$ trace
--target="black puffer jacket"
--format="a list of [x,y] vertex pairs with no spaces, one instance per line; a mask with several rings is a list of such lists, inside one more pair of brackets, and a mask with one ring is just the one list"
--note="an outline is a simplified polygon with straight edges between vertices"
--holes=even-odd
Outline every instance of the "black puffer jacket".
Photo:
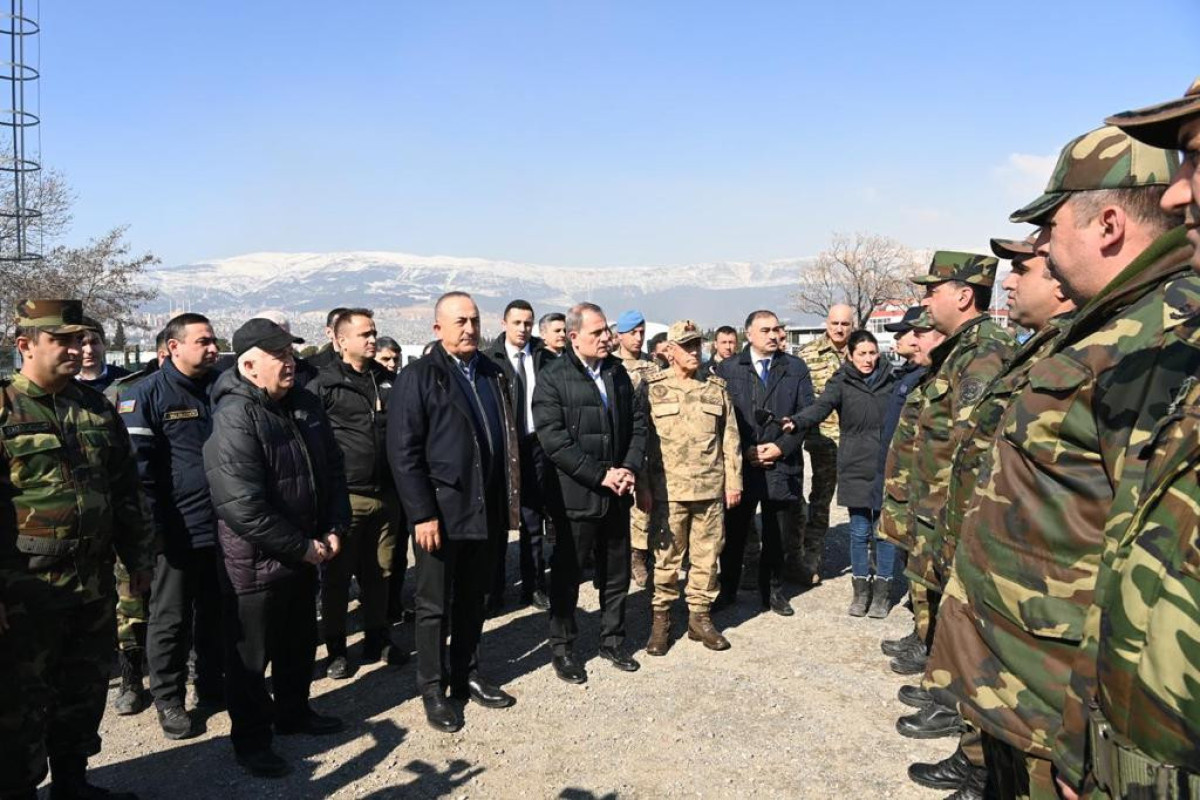
[[387,403],[395,376],[373,360],[367,360],[364,373],[356,373],[348,363],[341,361],[330,362],[304,388],[319,398],[332,427],[334,436],[343,455],[347,487],[351,493],[376,496],[393,485],[386,453]]
[[[600,372],[609,400],[609,409],[605,408],[600,392],[572,348],[568,346],[562,356],[547,363],[539,375],[532,402],[535,426],[540,444],[557,469],[565,513],[570,519],[597,519],[606,515],[609,501],[618,499],[601,485],[608,468],[625,467],[641,478],[645,460],[647,425],[643,402],[635,393],[629,376],[618,358],[610,356],[603,361]],[[620,502],[632,503],[627,494]]]
[[332,530],[342,531],[349,525],[350,513],[342,457],[318,398],[295,387],[277,403],[233,369],[222,374],[213,390],[213,431],[204,447],[204,463],[218,521],[218,541],[232,587],[239,595],[262,590],[276,582],[314,569],[302,561],[311,541]]
[[814,403],[794,418],[798,427],[806,430],[822,421],[834,411],[838,411],[840,436],[837,453],[837,502],[845,508],[877,508],[874,487],[876,477],[883,469],[880,441],[896,379],[890,363],[881,358],[874,373],[865,376],[851,362],[846,362],[834,375]]

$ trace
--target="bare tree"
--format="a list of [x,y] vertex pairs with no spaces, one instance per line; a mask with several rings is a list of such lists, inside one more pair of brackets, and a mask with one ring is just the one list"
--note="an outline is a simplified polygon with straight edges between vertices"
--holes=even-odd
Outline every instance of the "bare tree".
[[910,278],[924,271],[920,256],[917,252],[892,239],[872,234],[856,233],[852,236],[835,233],[830,247],[818,254],[813,263],[801,272],[798,291],[794,296],[794,307],[805,312],[826,316],[833,305],[844,303],[854,309],[857,325],[864,328],[873,310],[888,302],[907,303],[918,296]]

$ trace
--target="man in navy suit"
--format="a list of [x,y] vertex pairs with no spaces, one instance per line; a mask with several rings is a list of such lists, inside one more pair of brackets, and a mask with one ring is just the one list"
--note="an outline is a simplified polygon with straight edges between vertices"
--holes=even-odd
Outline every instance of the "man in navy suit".
[[496,363],[479,353],[480,313],[469,294],[451,291],[437,301],[433,331],[438,338],[428,354],[399,373],[388,407],[388,455],[397,488],[413,533],[416,564],[415,638],[417,653],[417,679],[428,722],[437,730],[453,733],[464,725],[461,710],[452,700],[471,700],[491,709],[511,706],[516,699],[479,676],[477,652],[485,616],[484,603],[498,541],[517,528],[520,509],[520,470],[517,437],[507,380]]
[[785,331],[775,313],[759,309],[748,316],[745,327],[747,345],[739,355],[721,361],[714,372],[725,381],[733,402],[744,455],[744,486],[742,503],[725,512],[726,540],[720,559],[721,588],[715,608],[734,603],[740,582],[746,541],[757,510],[761,505],[762,525],[762,553],[759,565],[758,584],[763,607],[786,617],[795,613],[782,592],[782,531],[790,530],[796,515],[802,510],[803,464],[801,449],[803,437],[796,434],[790,418],[813,402],[813,387],[808,368],[801,359],[784,353]]

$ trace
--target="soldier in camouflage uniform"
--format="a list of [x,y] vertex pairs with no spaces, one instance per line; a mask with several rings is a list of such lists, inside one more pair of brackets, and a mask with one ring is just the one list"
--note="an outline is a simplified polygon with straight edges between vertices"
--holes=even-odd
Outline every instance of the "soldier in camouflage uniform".
[[[129,572],[119,557],[115,565],[117,600],[116,613],[118,650],[121,672],[121,684],[111,706],[118,715],[135,715],[148,707],[150,696],[144,684],[146,633],[149,616],[149,591],[136,595],[131,592]],[[156,336],[156,358],[137,371],[118,378],[104,390],[104,396],[116,407],[119,392],[126,391],[154,373],[167,356],[165,330]]]
[[[1097,660],[1083,662],[1072,674],[1063,720],[1074,722],[1089,715],[1087,750],[1090,773],[1084,787],[1093,797],[1174,799],[1200,797],[1200,591],[1200,483],[1200,332],[1200,317],[1195,315],[1172,331],[1162,350],[1179,353],[1192,367],[1161,420],[1144,419],[1130,440],[1141,445],[1121,478],[1121,485],[1135,484],[1130,492],[1120,492],[1109,514],[1094,598],[1085,623],[1084,651],[1097,651]],[[1107,121],[1147,145],[1183,151],[1183,165],[1162,200],[1163,208],[1186,215],[1193,270],[1200,269],[1200,79],[1196,80],[1181,99],[1113,116]],[[1074,760],[1070,753],[1085,751],[1078,737],[1059,736],[1053,759],[1064,776]],[[1070,798],[1079,784],[1060,779],[1060,790]]]
[[935,524],[949,494],[951,457],[957,440],[985,386],[1004,369],[1015,348],[1014,338],[992,320],[988,311],[998,262],[994,257],[950,251],[936,251],[928,274],[912,280],[926,289],[923,303],[935,328],[947,338],[932,351],[930,372],[916,392],[923,400],[918,420],[911,480],[915,490],[912,505],[912,541],[905,574],[927,590],[925,599],[914,593],[914,612],[921,644],[896,657],[891,666],[898,674],[919,674],[924,671],[926,655],[936,624],[936,612],[945,577],[935,558],[945,532]]
[[[615,326],[620,345],[617,354],[629,375],[635,391],[644,401],[643,382],[646,376],[655,373],[659,368],[654,360],[641,351],[645,333],[645,318],[639,311],[631,310],[621,314]],[[631,510],[631,576],[636,586],[643,589],[649,582],[649,567],[648,558],[650,542],[653,537],[663,526],[660,514],[643,512],[635,506]]]
[[[15,517],[0,518],[0,523],[15,524],[16,546],[29,580],[21,582],[24,594],[13,604],[27,614],[36,633],[21,687],[23,702],[0,709],[0,758],[4,758],[3,780],[15,791],[32,790],[45,775],[49,756],[54,798],[111,796],[85,782],[86,763],[100,748],[99,729],[115,637],[114,553],[130,567],[133,590],[142,592],[148,586],[153,555],[152,531],[147,524],[128,435],[111,405],[96,391],[73,380],[81,364],[82,305],[77,301],[35,300],[19,304],[16,342],[24,360],[21,372],[0,389],[0,491],[15,509]],[[13,731],[13,718],[17,716],[21,729]],[[0,539],[12,538],[9,530]]]
[[976,499],[963,518],[958,546],[939,619],[938,646],[930,660],[928,676],[938,702],[954,702],[983,733],[990,794],[1004,798],[1057,796],[1049,760],[1053,752],[1061,776],[1074,787],[1082,783],[1083,748],[1055,749],[1059,743],[1084,741],[1086,719],[1064,717],[1067,685],[1073,670],[1095,659],[1095,650],[1082,645],[1085,615],[1092,600],[1108,515],[1116,499],[1140,484],[1136,431],[1152,428],[1195,366],[1178,347],[1164,347],[1174,329],[1200,306],[1200,279],[1187,268],[1191,252],[1182,229],[1168,230],[1178,219],[1158,210],[1157,201],[1176,169],[1173,154],[1135,142],[1116,128],[1105,127],[1076,138],[1065,147],[1044,195],[1012,215],[1013,221],[1045,225],[1037,245],[1079,312],[1014,386],[977,479]]
[[686,553],[690,559],[686,595],[689,611],[688,636],[714,650],[726,650],[730,645],[711,623],[710,608],[718,593],[718,559],[724,543],[724,509],[740,503],[742,484],[740,439],[731,399],[720,376],[697,381],[703,337],[694,322],[686,320],[673,323],[668,334],[670,367],[645,378],[650,412],[647,469],[654,505],[665,509],[667,524],[655,537],[655,562],[652,628],[646,654],[664,656],[670,646],[670,607],[679,596],[678,573]]
[[[947,500],[938,519],[940,550],[933,554],[937,572],[949,574],[958,540],[955,532],[961,529],[963,516],[974,500],[980,468],[990,449],[1000,419],[1011,397],[1011,387],[1020,384],[1031,366],[1046,353],[1070,318],[1075,306],[1049,271],[1046,259],[1035,251],[1036,232],[1023,241],[992,239],[991,246],[996,256],[1012,260],[1012,270],[1003,282],[1011,321],[1034,332],[1014,357],[1007,370],[990,383],[971,413],[967,426],[963,428],[952,458]],[[910,779],[931,788],[959,788],[959,798],[982,796],[985,779],[983,748],[979,730],[971,729],[961,735],[958,749],[949,758],[934,764],[915,764],[909,767]],[[927,680],[920,692],[928,699],[932,684]],[[935,632],[934,648],[938,646],[938,638]]]
[[[797,525],[784,544],[785,576],[803,585],[820,584],[825,539],[828,531],[830,507],[837,487],[837,451],[839,436],[839,420],[836,410],[819,425],[811,428],[805,437],[804,448],[808,453],[811,466],[811,482],[806,515],[796,514]],[[854,327],[854,312],[848,305],[838,304],[830,308],[826,321],[826,334],[805,345],[797,354],[809,367],[815,395],[820,396],[826,384],[841,367],[846,357],[846,342]]]

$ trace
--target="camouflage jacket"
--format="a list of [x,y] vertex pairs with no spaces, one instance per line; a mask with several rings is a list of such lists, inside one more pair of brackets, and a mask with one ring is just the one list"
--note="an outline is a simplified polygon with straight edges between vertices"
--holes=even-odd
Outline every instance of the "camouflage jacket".
[[1049,351],[1071,318],[1069,313],[1056,317],[1023,344],[1006,369],[990,383],[971,413],[967,424],[957,431],[946,501],[939,514],[935,538],[939,549],[932,554],[938,574],[948,576],[952,564],[964,515],[974,501],[979,473],[990,450],[1004,411],[1011,399],[1016,388],[1024,384],[1028,370]]
[[[1192,366],[1161,349],[1169,330],[1200,307],[1200,280],[1187,266],[1190,251],[1179,228],[1155,242],[1082,309],[1046,355],[1028,370],[1024,385],[1015,388],[978,479],[977,501],[965,515],[951,579],[939,612],[938,632],[926,675],[936,697],[944,704],[958,702],[961,712],[985,732],[1034,757],[1050,759],[1057,736],[1068,742],[1083,742],[1082,718],[1064,721],[1065,696],[1071,673],[1096,655],[1081,644],[1103,546],[1105,523],[1117,493],[1141,484],[1138,468],[1127,459],[1137,430],[1148,429],[1165,411]],[[1067,744],[1056,764],[1069,781],[1082,774],[1082,750]]]
[[1096,581],[1095,595],[1085,625],[1084,649],[1097,651],[1097,660],[1082,660],[1072,675],[1064,715],[1064,733],[1055,744],[1055,761],[1070,766],[1086,745],[1079,739],[1072,740],[1065,732],[1081,730],[1080,719],[1095,701],[1120,736],[1152,759],[1200,774],[1200,380],[1200,317],[1194,317],[1174,330],[1174,340],[1164,347],[1193,366],[1166,414],[1151,427],[1140,427],[1131,438],[1130,463],[1135,464],[1136,491],[1120,491],[1107,520],[1104,551]]
[[742,456],[739,435],[732,403],[723,379],[713,376],[704,381],[680,378],[670,371],[662,370],[646,378],[649,407],[648,469],[650,486],[657,501],[687,501],[721,499],[726,491],[742,491]]
[[[843,352],[835,348],[827,335],[823,335],[803,346],[797,354],[808,366],[813,385],[814,395],[819,395],[823,392],[828,381],[834,376],[844,363]],[[838,415],[835,411],[817,426],[811,428],[805,438],[811,440],[825,438],[838,443],[840,432]]]
[[907,395],[889,447],[885,463],[883,500],[877,534],[882,539],[886,540],[907,551],[912,550],[914,529],[911,500],[911,481],[914,457],[917,449],[917,422],[924,405],[923,385],[934,377],[932,371],[927,371],[920,381]]
[[652,359],[648,359],[644,356],[637,358],[625,358],[618,352],[617,356],[630,376],[635,391],[639,390],[645,378],[659,371],[659,365]]
[[1015,342],[1010,334],[991,320],[989,315],[981,314],[962,326],[935,348],[931,356],[932,379],[923,382],[920,391],[924,400],[917,422],[916,451],[913,456],[912,487],[913,540],[906,571],[909,576],[936,591],[942,591],[946,575],[937,568],[936,555],[941,549],[936,522],[948,498],[952,458],[957,442],[970,427],[970,415],[989,383],[1003,372],[1015,349]]
[[[16,513],[16,544],[27,570],[53,589],[52,602],[81,603],[115,598],[113,567],[115,549],[132,572],[153,568],[153,531],[148,524],[127,432],[112,407],[99,392],[73,381],[53,396],[20,374],[0,387],[0,494],[11,501]],[[12,525],[11,518],[0,514],[0,524]],[[5,530],[0,541],[14,534]]]

